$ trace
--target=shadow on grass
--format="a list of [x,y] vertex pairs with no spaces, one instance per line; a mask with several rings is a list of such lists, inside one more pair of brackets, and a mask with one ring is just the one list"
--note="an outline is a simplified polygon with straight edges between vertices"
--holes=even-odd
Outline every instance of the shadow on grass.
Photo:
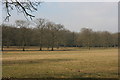
[[76,59],[36,59],[34,60],[21,60],[7,61],[3,61],[2,63],[3,65],[14,64],[33,64],[44,63],[57,62],[68,61],[72,61]]
[[119,78],[55,78],[49,77],[51,78],[2,78],[2,80],[119,80]]
[[76,49],[74,48],[72,49],[68,48],[70,49],[66,48],[62,49],[56,49],[52,50],[50,49],[46,50],[42,49],[44,50],[34,49],[31,50],[26,48],[24,51],[22,49],[14,49],[6,50],[8,49],[3,49],[3,51],[23,51],[23,52],[26,51],[79,51],[81,49],[87,49],[89,48],[84,48],[76,47]]
[[[24,51],[22,52],[29,51],[41,51],[39,50],[24,50],[26,51],[20,50],[2,50],[5,51]],[[77,50],[70,49],[68,50],[52,50],[55,51],[75,51]],[[40,50],[43,51],[53,51],[51,50]]]

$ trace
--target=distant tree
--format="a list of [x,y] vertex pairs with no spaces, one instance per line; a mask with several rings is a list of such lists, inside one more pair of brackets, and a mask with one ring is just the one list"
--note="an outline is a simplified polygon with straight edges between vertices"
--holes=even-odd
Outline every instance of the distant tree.
[[6,45],[7,47],[8,49],[10,45],[11,45],[12,41],[12,35],[13,37],[12,33],[12,29],[11,26],[3,25],[1,26],[3,26],[2,29],[3,32],[2,35],[3,46]]
[[100,43],[102,38],[100,36],[100,32],[93,32],[92,35],[92,47],[100,47],[101,43]]
[[67,46],[68,42],[68,39],[69,31],[64,28],[62,28],[64,29],[60,31],[60,38],[59,36],[60,40],[60,45],[64,47]]
[[68,47],[73,47],[73,40],[74,42],[73,37],[74,39],[73,34],[71,31],[67,30],[66,29],[63,35],[64,35],[64,39],[65,43],[64,41],[65,44],[64,45]]
[[55,32],[56,36],[56,40],[55,42],[56,44],[58,50],[59,48],[59,47],[62,41],[61,36],[62,36],[61,32],[64,28],[64,26],[60,24],[56,24],[55,27],[56,28]]
[[40,49],[39,50],[41,51],[43,46],[44,40],[44,30],[46,26],[46,20],[44,19],[37,19],[36,23],[37,25],[37,30],[38,34],[37,32],[37,37],[36,37],[38,40],[39,45]]
[[43,48],[44,47],[48,48],[48,51],[50,47],[52,52],[54,49],[55,48],[59,49],[59,47],[79,47],[86,47],[90,49],[92,47],[118,47],[119,45],[119,40],[118,33],[111,33],[107,31],[99,32],[101,31],[93,31],[92,29],[86,28],[80,29],[82,30],[78,33],[79,32],[73,32],[69,30],[64,28],[64,25],[60,24],[56,24],[52,22],[48,21],[44,19],[38,18],[40,19],[35,20],[36,25],[35,26],[37,27],[29,27],[31,26],[29,22],[28,21],[18,20],[16,22],[16,26],[14,25],[1,25],[2,27],[2,45],[3,43],[2,49],[3,51],[3,46],[7,46],[9,49],[9,46],[18,46],[22,47],[22,50],[25,51],[25,48],[28,46],[39,46],[39,48],[40,52]]
[[80,31],[77,36],[77,37],[76,41],[78,46],[81,47],[83,47],[82,38]]
[[81,32],[80,34],[83,46],[88,47],[90,50],[90,48],[92,45],[93,40],[92,35],[93,31],[91,30],[93,29],[83,28],[82,27]]
[[51,37],[51,32],[47,24],[46,25],[46,26],[44,30],[44,42],[43,43],[46,48],[47,46],[47,49],[48,51],[51,46],[51,41],[52,43],[51,39],[52,35]]
[[47,22],[46,26],[47,26],[48,33],[50,40],[48,41],[48,45],[49,43],[52,49],[51,49],[53,52],[55,45],[58,49],[59,47],[60,42],[61,44],[60,34],[61,36],[60,32],[63,28],[63,25],[59,24],[56,24],[52,22]]
[[46,26],[48,27],[49,33],[51,37],[50,40],[51,38],[50,43],[50,45],[52,49],[51,49],[53,52],[55,45],[56,33],[55,34],[56,28],[55,27],[55,23],[51,22],[47,22],[47,25]]
[[3,51],[2,44],[2,25],[0,25],[0,50]]
[[120,46],[120,32],[118,32],[118,49]]
[[106,48],[111,46],[112,44],[112,38],[113,40],[111,33],[107,32],[109,31],[105,31],[101,33],[101,39],[102,43],[101,43],[103,47],[107,47]]
[[18,37],[20,44],[23,44],[21,45],[23,49],[23,51],[25,51],[25,47],[27,44],[27,40],[29,40],[29,37],[27,37],[31,34],[28,34],[28,31],[29,23],[25,21],[21,20],[17,20],[16,23],[16,25],[19,29],[19,39]]
[[113,39],[113,43],[114,47],[117,47],[118,45],[118,40],[119,36],[118,38],[118,33],[114,33],[113,35],[112,33]]

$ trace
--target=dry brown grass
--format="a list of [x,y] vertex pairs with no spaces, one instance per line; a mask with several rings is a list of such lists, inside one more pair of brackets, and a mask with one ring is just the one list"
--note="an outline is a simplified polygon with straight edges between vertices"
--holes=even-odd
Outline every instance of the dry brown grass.
[[70,78],[89,77],[93,77],[110,78],[114,78],[118,77],[117,73],[118,71],[118,49],[114,49],[116,48],[112,49],[96,49],[86,50],[88,49],[81,50],[83,49],[72,51],[4,51],[3,54],[3,77],[20,77],[24,78],[31,77],[35,78],[46,77],[51,77],[58,78],[62,77],[66,78]]

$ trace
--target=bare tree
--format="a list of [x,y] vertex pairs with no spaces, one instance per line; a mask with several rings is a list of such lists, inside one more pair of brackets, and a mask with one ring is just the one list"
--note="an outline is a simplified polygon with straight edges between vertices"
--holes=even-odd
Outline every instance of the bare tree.
[[118,46],[118,33],[113,33],[115,34],[112,34],[113,42],[112,40],[113,43],[114,48],[115,47]]
[[61,32],[64,28],[64,26],[60,24],[56,24],[55,27],[56,31],[55,29],[56,38],[55,42],[57,49],[59,49],[59,45],[60,45],[62,41],[61,36],[62,36]]
[[3,26],[2,30],[3,30],[2,36],[3,35],[2,37],[3,41],[3,45],[6,45],[7,47],[8,49],[9,47],[12,43],[12,34],[13,36],[12,32],[13,34],[11,26],[5,25],[1,25]]
[[0,25],[0,50],[3,51],[2,39],[2,25]]
[[52,52],[54,50],[55,40],[55,24],[51,22],[48,22],[47,25],[48,28],[50,33],[51,38],[50,43],[52,50],[51,48]]
[[[52,52],[56,46],[57,49],[62,46],[67,47],[75,47],[77,46],[86,47],[90,49],[92,47],[118,47],[118,42],[119,38],[118,37],[118,33],[111,33],[107,31],[100,32],[98,31],[96,32],[91,29],[85,28],[81,29],[81,32],[77,33],[78,32],[72,32],[64,28],[64,26],[60,24],[56,24],[52,22],[48,21],[44,19],[38,19],[34,22],[36,23],[36,27],[30,28],[30,23],[28,21],[18,20],[16,22],[16,27],[11,25],[7,26],[8,25],[2,25],[3,30],[2,35],[3,41],[2,39],[3,46],[8,46],[6,47],[13,46],[21,46],[23,51],[25,51],[25,50],[28,45],[33,46],[39,46],[39,48],[40,52],[43,48],[43,47],[47,47],[48,49],[48,51],[50,47]],[[14,34],[14,38],[13,36]]]
[[101,36],[102,40],[102,43],[105,48],[106,46],[106,48],[111,46],[112,44],[113,39],[111,33],[107,31],[103,31],[105,32],[102,32]]
[[90,49],[90,48],[92,45],[92,31],[93,33],[92,29],[84,28],[82,28],[81,31],[80,35],[81,35],[82,40],[82,44]]
[[27,31],[29,30],[27,28],[29,27],[29,23],[25,21],[21,20],[17,20],[16,23],[16,24],[19,29],[19,41],[21,45],[22,43],[21,47],[22,45],[23,51],[25,51],[25,47],[27,44],[27,39],[28,37],[27,36],[29,35]]
[[40,49],[39,50],[41,51],[43,46],[43,42],[44,38],[43,40],[44,36],[44,28],[46,27],[46,23],[45,19],[37,19],[36,24],[37,24],[38,36],[37,34],[38,39],[37,37],[38,40]]
[[[52,49],[51,50],[53,51],[55,46],[57,46],[59,42],[58,42],[59,41],[57,36],[59,32],[60,29],[62,29],[63,26],[59,24],[56,24],[52,22],[47,22],[47,25],[46,25],[49,31],[49,33],[51,37],[50,44]],[[58,40],[58,41],[57,40]]]

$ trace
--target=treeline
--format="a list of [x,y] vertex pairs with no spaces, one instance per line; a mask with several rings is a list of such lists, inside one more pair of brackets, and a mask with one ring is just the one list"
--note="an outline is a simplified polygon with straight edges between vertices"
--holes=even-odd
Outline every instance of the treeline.
[[[44,19],[38,19],[31,23],[30,22],[21,20],[17,20],[15,23],[15,25],[8,25],[2,24],[2,42],[3,46],[7,46],[8,49],[10,45],[11,46],[20,46],[25,52],[25,47],[28,46],[39,46],[39,50],[41,51],[43,47],[45,47],[53,51],[55,49],[53,48],[66,47],[86,47],[90,49],[90,47],[118,47],[118,33],[111,33],[106,31],[100,32],[98,31],[96,32],[91,29],[86,28],[80,29],[82,30],[78,33],[79,32],[72,32],[68,30],[63,26],[65,25],[60,24],[56,24],[52,22],[48,21]],[[30,26],[34,26],[35,27],[30,27]]]

